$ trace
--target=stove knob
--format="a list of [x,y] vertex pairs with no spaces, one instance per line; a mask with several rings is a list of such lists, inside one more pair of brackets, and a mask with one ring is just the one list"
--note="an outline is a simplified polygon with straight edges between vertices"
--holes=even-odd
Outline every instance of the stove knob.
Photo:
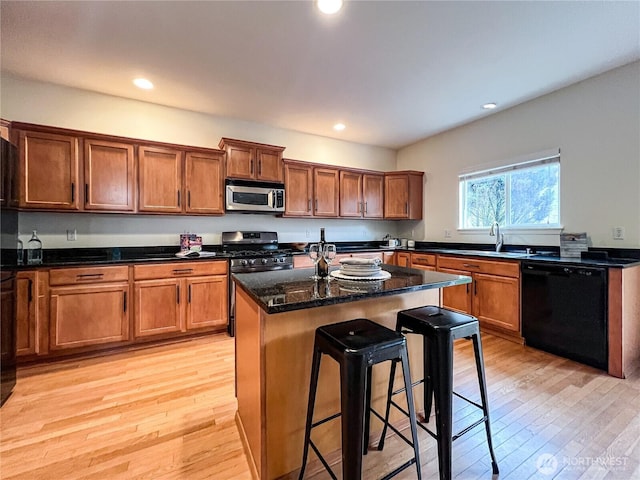
[[250,259],[249,261],[249,265],[254,265],[255,263],[255,259]]
[[266,258],[262,258],[261,261],[262,264],[264,265],[268,263],[268,259]]
[[248,263],[246,259],[242,259],[240,262],[242,266],[246,266]]

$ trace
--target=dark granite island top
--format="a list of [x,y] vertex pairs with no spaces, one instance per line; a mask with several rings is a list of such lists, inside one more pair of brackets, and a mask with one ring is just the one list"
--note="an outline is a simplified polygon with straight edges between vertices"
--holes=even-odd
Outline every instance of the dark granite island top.
[[383,264],[382,269],[392,274],[390,279],[379,281],[349,281],[333,278],[315,281],[310,278],[314,269],[300,269],[241,274],[234,274],[233,279],[256,303],[265,313],[272,314],[355,301],[369,298],[400,294],[415,291],[459,285],[471,282],[471,277],[419,270]]
[[[375,282],[346,282],[337,279],[314,281],[310,279],[313,269],[299,269],[234,275],[235,289],[236,394],[238,403],[236,420],[254,478],[263,479],[295,478],[301,462],[310,373],[315,331],[319,326],[364,317],[393,329],[398,311],[425,305],[440,305],[441,288],[453,288],[470,283],[470,277],[384,265],[383,269],[391,273],[391,279]],[[340,410],[339,364],[327,357],[321,364],[315,411],[316,418],[322,418]],[[383,412],[388,382],[389,361],[373,368],[372,385],[372,406]],[[340,426],[329,421],[315,441],[319,449],[333,458],[340,458]],[[407,336],[412,379],[422,378],[422,338],[414,334]],[[380,422],[371,422],[370,439],[379,437]],[[405,417],[392,411],[391,421],[399,426]],[[306,467],[310,472],[315,467],[310,464]]]

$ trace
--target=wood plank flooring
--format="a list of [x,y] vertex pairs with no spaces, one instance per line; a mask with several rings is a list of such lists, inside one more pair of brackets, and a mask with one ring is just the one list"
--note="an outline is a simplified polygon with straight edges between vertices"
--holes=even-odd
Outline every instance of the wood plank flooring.
[[[251,478],[235,422],[233,339],[221,334],[183,342],[101,357],[19,369],[16,390],[1,411],[0,476],[3,480],[32,479],[198,479],[233,480]],[[483,338],[494,444],[500,469],[499,479],[575,479],[630,480],[640,478],[640,368],[636,365],[626,380],[609,377],[606,373],[486,334]],[[477,427],[454,443],[453,477],[460,480],[492,479],[484,428]],[[376,479],[410,457],[410,449],[394,435],[387,440],[383,453],[373,449],[365,458],[364,479]],[[474,399],[479,399],[470,342],[460,340],[456,345],[454,384],[459,392]],[[423,478],[437,478],[436,442],[421,432],[420,441]],[[456,400],[454,404],[457,429],[479,416],[476,409]],[[330,478],[326,472],[310,469],[306,478],[317,480]],[[395,478],[416,479],[415,469],[410,468]],[[339,477],[340,463],[334,465]]]

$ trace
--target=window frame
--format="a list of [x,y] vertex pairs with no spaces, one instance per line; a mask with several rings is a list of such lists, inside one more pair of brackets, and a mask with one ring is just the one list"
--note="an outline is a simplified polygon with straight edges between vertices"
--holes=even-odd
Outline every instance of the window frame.
[[558,207],[557,211],[558,219],[557,223],[551,224],[526,224],[520,225],[500,224],[501,230],[513,233],[544,234],[558,233],[563,230],[561,219],[561,167],[560,148],[524,156],[504,162],[496,166],[470,169],[458,175],[458,232],[474,234],[490,230],[491,226],[471,227],[464,226],[464,219],[466,203],[466,182],[475,179],[483,179],[506,174],[505,185],[505,212],[508,217],[511,204],[511,195],[509,190],[511,181],[510,176],[511,172],[533,169],[537,167],[552,164],[558,164],[558,177],[557,186],[558,192],[557,201]]

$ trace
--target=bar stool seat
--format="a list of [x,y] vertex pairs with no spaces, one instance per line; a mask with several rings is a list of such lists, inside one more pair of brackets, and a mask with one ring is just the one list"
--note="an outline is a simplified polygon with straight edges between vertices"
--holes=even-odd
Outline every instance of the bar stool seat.
[[[342,480],[360,480],[362,476],[362,456],[367,454],[369,433],[370,412],[383,421],[389,422],[371,407],[371,380],[372,366],[385,361],[401,362],[406,387],[410,386],[410,375],[405,336],[400,333],[366,319],[362,318],[316,328],[302,462],[299,479],[303,478],[308,456],[309,447],[312,448],[333,479],[337,478],[310,437],[312,429],[337,417],[341,417],[342,438]],[[313,414],[321,359],[323,354],[328,355],[340,364],[341,411],[324,419],[313,422]],[[414,457],[382,478],[389,479],[412,465],[416,464],[417,478],[421,479],[418,441],[412,391],[409,387],[407,391],[408,407],[408,414],[411,420],[411,441],[402,435],[402,439],[413,447]],[[388,426],[400,434],[393,426]]]
[[[424,408],[425,424],[430,420],[432,394],[435,401],[436,425],[436,434],[421,423],[417,424],[437,440],[440,480],[450,480],[452,472],[452,442],[480,424],[484,423],[491,460],[493,473],[498,475],[499,471],[492,444],[484,367],[479,325],[475,317],[435,306],[425,306],[398,312],[395,331],[407,334],[417,334],[423,336],[423,352],[424,378],[412,384],[410,389],[424,382]],[[453,341],[461,338],[472,339],[481,400],[479,404],[453,391]],[[454,435],[452,429],[452,406],[453,394],[480,409],[483,414],[481,418]],[[384,427],[378,446],[379,451],[383,449],[386,432],[387,421],[391,405],[407,414],[391,397],[405,391],[406,386],[394,392],[393,383],[396,362],[394,361],[391,368]]]

